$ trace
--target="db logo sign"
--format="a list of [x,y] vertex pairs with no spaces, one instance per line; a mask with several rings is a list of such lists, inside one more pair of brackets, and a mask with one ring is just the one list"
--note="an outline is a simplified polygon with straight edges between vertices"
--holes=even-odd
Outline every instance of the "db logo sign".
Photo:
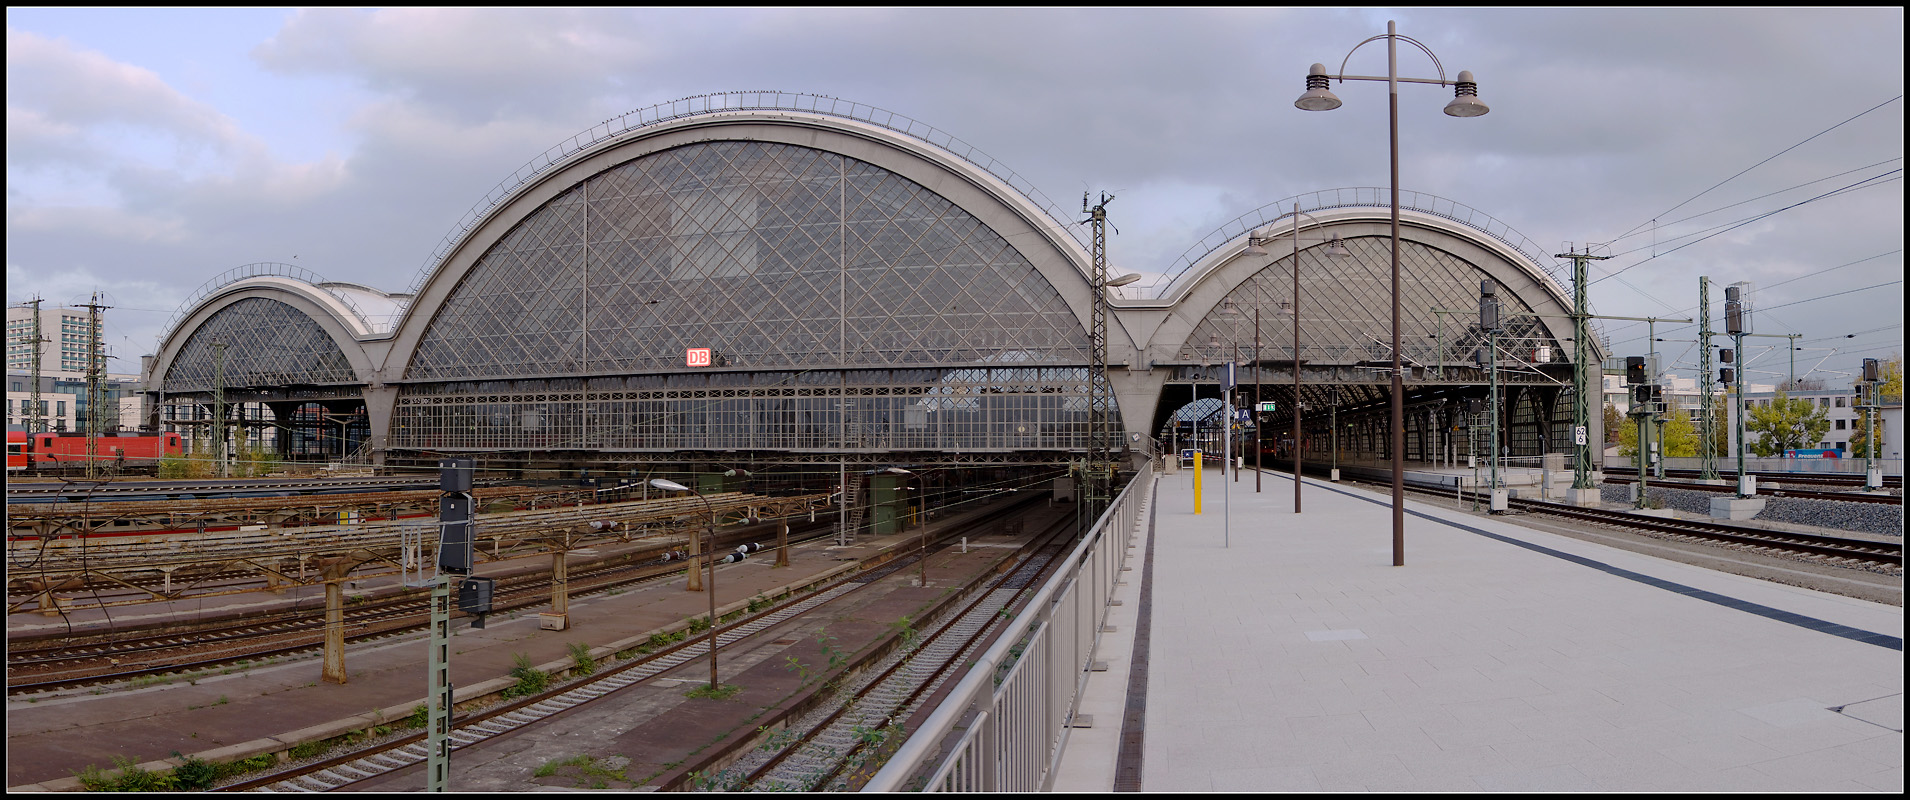
[[686,367],[707,367],[712,365],[712,348],[693,348],[686,350]]

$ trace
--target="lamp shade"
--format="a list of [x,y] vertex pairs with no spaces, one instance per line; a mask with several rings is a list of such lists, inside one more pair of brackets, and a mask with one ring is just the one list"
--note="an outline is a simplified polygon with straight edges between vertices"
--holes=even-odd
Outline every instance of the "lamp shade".
[[1460,71],[1455,82],[1455,98],[1445,106],[1444,111],[1447,115],[1457,117],[1472,117],[1481,116],[1489,112],[1489,107],[1478,99],[1476,83],[1470,71]]
[[1306,82],[1307,91],[1294,103],[1297,108],[1310,111],[1324,111],[1336,109],[1342,105],[1341,101],[1327,89],[1329,79],[1323,64],[1316,63],[1310,67]]

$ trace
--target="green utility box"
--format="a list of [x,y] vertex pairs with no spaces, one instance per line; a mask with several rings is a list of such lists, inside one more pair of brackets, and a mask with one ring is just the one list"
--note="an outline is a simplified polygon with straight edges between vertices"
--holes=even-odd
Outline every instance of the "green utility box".
[[909,476],[878,472],[870,477],[871,532],[875,535],[886,535],[900,532],[905,529],[909,506],[913,499],[908,482]]

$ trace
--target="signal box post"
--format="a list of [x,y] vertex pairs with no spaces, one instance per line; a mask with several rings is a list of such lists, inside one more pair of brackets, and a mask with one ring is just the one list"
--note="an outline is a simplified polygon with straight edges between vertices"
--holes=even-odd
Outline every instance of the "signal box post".
[[[471,493],[473,462],[469,459],[452,458],[440,460],[440,534],[437,551],[438,576],[432,590],[427,697],[427,791],[442,792],[447,790],[454,689],[449,678],[449,651],[451,588],[453,576],[468,577],[472,571],[474,499]],[[487,579],[476,579],[481,582],[470,589],[472,604],[467,611],[480,607],[488,612],[489,603]],[[478,627],[482,627],[482,610],[479,617]],[[461,606],[465,593],[460,591]]]

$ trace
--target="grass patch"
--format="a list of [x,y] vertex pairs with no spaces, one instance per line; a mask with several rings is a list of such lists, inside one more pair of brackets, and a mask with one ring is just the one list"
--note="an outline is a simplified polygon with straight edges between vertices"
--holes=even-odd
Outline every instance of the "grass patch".
[[705,684],[685,693],[686,697],[696,699],[726,700],[734,696],[741,691],[743,686],[731,684],[721,684],[713,689]]
[[87,791],[171,791],[175,788],[171,773],[157,773],[141,768],[133,758],[114,755],[113,760],[118,774],[110,774],[89,764],[75,775]]
[[590,647],[585,643],[573,643],[566,646],[572,660],[575,673],[579,675],[591,675],[597,670],[597,663],[589,653]]
[[325,741],[313,741],[300,744],[293,747],[288,751],[291,759],[298,760],[321,755],[332,748],[332,743]]
[[514,658],[515,665],[508,673],[517,679],[518,683],[502,691],[502,696],[507,698],[532,696],[543,692],[551,685],[552,679],[549,674],[535,668],[531,663],[527,654],[515,653]]
[[[185,757],[183,763],[172,771],[173,788],[183,791],[199,791],[208,789],[223,776],[224,770],[218,765],[210,763],[196,757]],[[178,752],[174,750],[174,755],[179,756]]]
[[535,778],[555,777],[569,780],[576,788],[608,789],[613,781],[629,785],[630,781],[625,771],[631,761],[626,757],[617,755],[601,758],[584,754],[547,761],[533,772]]

